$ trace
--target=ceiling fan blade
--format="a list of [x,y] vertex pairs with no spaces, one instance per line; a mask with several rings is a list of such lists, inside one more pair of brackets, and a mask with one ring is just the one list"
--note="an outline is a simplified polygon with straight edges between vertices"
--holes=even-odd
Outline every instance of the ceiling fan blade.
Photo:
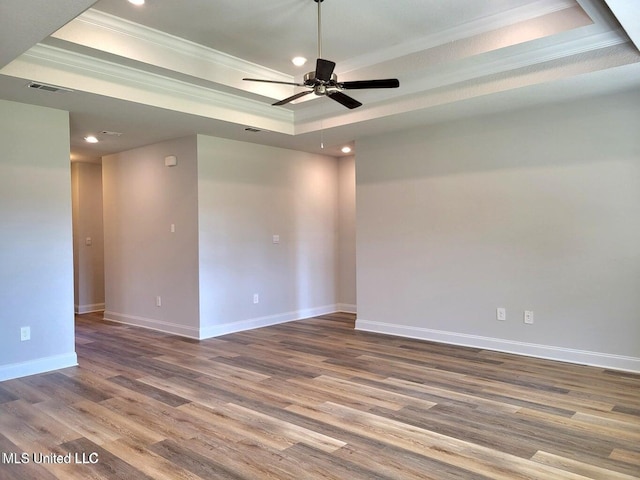
[[353,109],[361,106],[363,104],[349,96],[342,93],[338,91],[333,91],[331,92],[327,92],[327,95],[332,99],[350,109]]
[[327,82],[330,81],[335,67],[336,66],[335,62],[318,58],[316,63],[315,78],[319,80]]
[[243,80],[248,81],[277,84],[287,85],[300,86],[305,86],[304,84],[289,82],[278,81],[259,79],[247,78],[243,78]]
[[374,80],[352,81],[342,82],[338,84],[339,87],[345,89],[364,89],[387,88],[399,88],[399,79],[380,79],[378,80]]
[[282,100],[272,104],[274,106],[279,106],[287,104],[297,99],[307,95],[313,92],[313,90],[308,90],[310,91],[306,91],[300,92],[294,95]]

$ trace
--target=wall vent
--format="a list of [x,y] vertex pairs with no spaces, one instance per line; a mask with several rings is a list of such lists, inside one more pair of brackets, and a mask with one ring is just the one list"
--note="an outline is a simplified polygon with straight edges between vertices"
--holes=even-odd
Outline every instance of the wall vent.
[[30,82],[27,87],[39,90],[50,92],[62,92],[64,93],[69,92],[73,92],[73,90],[57,86],[36,82]]

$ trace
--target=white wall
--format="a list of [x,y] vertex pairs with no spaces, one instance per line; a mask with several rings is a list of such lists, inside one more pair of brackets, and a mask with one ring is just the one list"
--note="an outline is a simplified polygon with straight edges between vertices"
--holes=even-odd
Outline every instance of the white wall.
[[[102,179],[102,166],[98,163],[73,162],[71,166],[73,217],[74,273],[74,289],[75,309],[76,313],[85,313],[104,310],[104,253],[103,230]],[[87,238],[91,238],[90,245],[87,244]]]
[[[358,142],[357,171],[358,328],[414,337],[640,371],[640,134],[640,91],[634,92],[473,119],[365,139]],[[534,325],[523,324],[523,310],[534,310]],[[499,322],[495,317],[498,305],[507,309],[507,321]]]
[[[205,337],[336,311],[337,306],[336,256],[337,234],[337,162],[335,158],[205,136],[198,136],[198,180],[201,335]],[[273,244],[273,235],[280,235],[280,244]],[[259,294],[259,304],[252,303],[254,293]]]
[[[0,158],[0,299],[0,380],[32,374],[77,364],[74,342],[72,227],[71,222],[71,187],[69,163],[69,121],[67,112],[0,100],[0,144],[3,148]],[[21,342],[20,331],[22,326],[31,326],[31,340]]]
[[355,194],[356,190],[355,171],[355,155],[338,158],[338,215],[339,229],[337,252],[338,256],[338,306],[341,311],[355,313],[357,308],[356,291],[356,225]]
[[[105,256],[105,318],[197,338],[199,333],[198,288],[197,162],[196,137],[191,137],[156,144],[103,158],[103,189]],[[166,168],[164,158],[170,155],[178,156],[178,166]],[[156,297],[161,296],[161,307],[156,306]],[[175,233],[170,232],[171,224],[175,224]]]

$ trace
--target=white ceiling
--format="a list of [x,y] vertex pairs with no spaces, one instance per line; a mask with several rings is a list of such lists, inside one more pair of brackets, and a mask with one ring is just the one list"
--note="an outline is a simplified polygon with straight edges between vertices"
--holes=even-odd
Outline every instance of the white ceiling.
[[[639,41],[640,2],[629,0],[433,0],[327,0],[322,3],[322,56],[337,63],[336,71],[340,81],[396,77],[401,81],[399,89],[350,91],[364,106],[351,111],[327,98],[310,95],[296,105],[275,108],[269,104],[302,90],[298,87],[242,81],[243,76],[300,83],[305,72],[313,70],[317,51],[317,3],[312,0],[233,0],[147,0],[146,6],[136,7],[124,0],[99,0],[87,11],[93,0],[59,0],[54,3],[44,0],[0,0],[0,98],[70,110],[72,158],[87,159],[168,139],[199,133],[339,156],[339,147],[367,135],[485,113],[640,87],[640,54],[632,40]],[[24,87],[31,80],[64,87],[73,92],[48,93]],[[294,67],[289,60],[298,54],[310,59],[303,68]],[[92,132],[102,140],[98,145],[87,145],[82,138]],[[106,136],[102,131],[122,132],[122,136]],[[246,132],[246,126],[260,129],[258,133]]]
[[7,0],[0,0],[0,67],[4,66],[36,43],[53,33],[90,6],[95,3],[95,0],[67,0],[56,2],[49,0],[27,0],[23,1]]

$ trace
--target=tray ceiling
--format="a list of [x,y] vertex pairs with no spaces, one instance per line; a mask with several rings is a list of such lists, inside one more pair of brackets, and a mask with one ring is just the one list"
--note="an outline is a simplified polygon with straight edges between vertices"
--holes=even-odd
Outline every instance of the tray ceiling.
[[[300,82],[305,72],[312,70],[317,54],[316,3],[310,0],[273,0],[269,2],[192,0],[185,2],[154,0],[139,8],[123,0],[99,0],[87,11],[88,2],[77,2],[61,14],[69,16],[67,24],[58,17],[47,23],[38,8],[5,12],[23,26],[36,18],[29,34],[21,33],[18,49],[0,48],[0,98],[65,109],[71,111],[72,149],[76,158],[94,157],[170,138],[199,133],[335,155],[341,145],[381,131],[427,124],[449,119],[640,86],[640,55],[634,43],[640,7],[609,5],[599,0],[399,0],[395,3],[382,0],[323,1],[323,57],[335,61],[340,81],[392,77],[400,78],[400,89],[352,92],[365,106],[351,111],[323,97],[309,96],[297,104],[274,108],[269,104],[299,91],[299,87],[243,82],[244,77]],[[31,80],[64,87],[74,92],[52,94],[23,87]],[[87,146],[82,139],[86,134],[117,130],[124,135],[107,138],[97,145]],[[300,54],[310,60],[305,67],[294,67],[289,59]],[[246,132],[248,126],[261,131]]]

